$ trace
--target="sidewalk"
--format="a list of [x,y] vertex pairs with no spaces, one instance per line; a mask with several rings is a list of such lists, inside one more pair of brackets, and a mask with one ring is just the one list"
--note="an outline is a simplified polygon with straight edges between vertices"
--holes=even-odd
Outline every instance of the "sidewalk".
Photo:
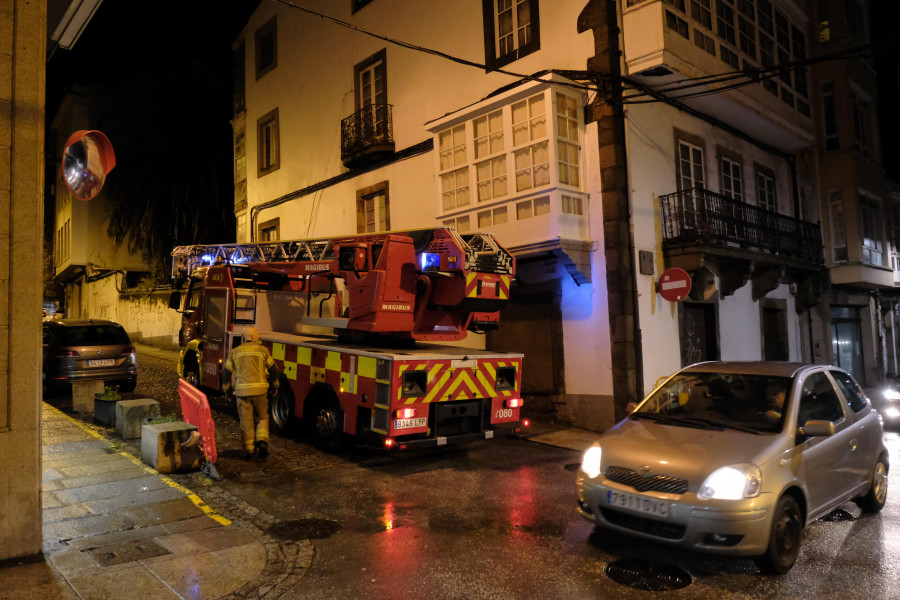
[[[238,523],[216,513],[196,495],[132,457],[86,425],[46,404],[42,404],[43,510],[43,560],[0,567],[0,598],[55,600],[60,599],[104,600],[115,597],[126,597],[130,600],[157,600],[239,598],[277,598],[298,581],[312,560],[311,544],[278,545],[249,519]],[[251,512],[250,507],[231,507],[232,520]]]

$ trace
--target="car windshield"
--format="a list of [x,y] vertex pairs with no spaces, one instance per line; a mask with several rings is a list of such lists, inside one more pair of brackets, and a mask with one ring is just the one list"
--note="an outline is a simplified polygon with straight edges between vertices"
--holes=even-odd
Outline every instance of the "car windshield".
[[672,424],[701,427],[742,429],[753,432],[772,432],[781,430],[786,399],[789,395],[792,379],[787,377],[725,373],[709,373],[691,372],[676,375],[648,397],[630,417],[635,418],[647,418]]
[[77,346],[125,345],[130,343],[129,338],[123,328],[115,326],[105,325],[90,325],[86,326],[65,327],[61,333],[60,345],[68,347]]

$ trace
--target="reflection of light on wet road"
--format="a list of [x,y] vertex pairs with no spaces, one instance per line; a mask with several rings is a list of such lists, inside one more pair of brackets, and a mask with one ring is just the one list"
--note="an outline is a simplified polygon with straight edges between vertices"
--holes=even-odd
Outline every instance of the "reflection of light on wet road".
[[384,514],[383,523],[386,531],[391,531],[394,526],[394,521],[395,515],[393,502],[387,502],[384,507]]
[[510,483],[511,488],[506,495],[512,499],[513,503],[509,515],[513,538],[517,540],[530,541],[534,538],[530,532],[535,520],[535,512],[534,495],[536,487],[534,470],[526,464],[513,473],[513,479]]

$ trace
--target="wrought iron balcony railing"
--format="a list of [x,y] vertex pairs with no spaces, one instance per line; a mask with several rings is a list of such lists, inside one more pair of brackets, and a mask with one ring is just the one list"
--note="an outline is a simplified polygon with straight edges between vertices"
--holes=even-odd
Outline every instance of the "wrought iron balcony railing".
[[700,187],[668,194],[660,197],[664,243],[700,245],[762,252],[781,255],[819,265],[824,264],[823,245],[820,226],[735,200]]
[[392,134],[392,106],[388,104],[371,104],[364,107],[341,121],[341,155],[343,163],[349,167],[361,166],[376,161],[385,155],[394,152],[394,142]]

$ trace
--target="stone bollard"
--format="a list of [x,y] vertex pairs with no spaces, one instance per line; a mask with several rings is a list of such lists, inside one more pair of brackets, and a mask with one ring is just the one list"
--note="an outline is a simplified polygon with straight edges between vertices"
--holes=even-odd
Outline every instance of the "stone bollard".
[[72,391],[73,411],[80,413],[92,413],[94,409],[94,398],[95,394],[104,392],[104,383],[101,379],[97,381],[78,381],[72,383]]
[[94,402],[94,420],[108,427],[114,427],[116,422],[117,400],[103,400],[98,397],[95,397]]
[[204,459],[202,452],[198,446],[185,448],[180,445],[188,440],[197,427],[180,421],[154,424],[143,424],[141,435],[141,444],[142,460],[161,473],[168,473],[199,468]]
[[115,425],[117,433],[124,439],[132,439],[141,437],[141,431],[142,427],[148,418],[160,417],[160,407],[157,401],[149,399],[137,399],[135,400],[122,400],[117,402],[116,411],[116,421]]

